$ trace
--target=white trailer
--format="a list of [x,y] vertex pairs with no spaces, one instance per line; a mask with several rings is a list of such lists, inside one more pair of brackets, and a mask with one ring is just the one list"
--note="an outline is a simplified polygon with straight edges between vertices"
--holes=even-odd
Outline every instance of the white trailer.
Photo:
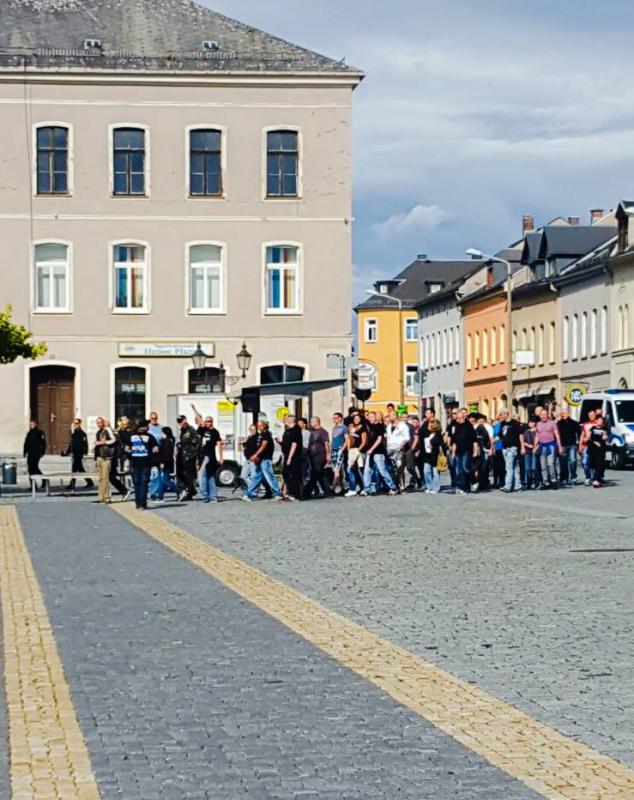
[[[176,420],[179,415],[185,415],[191,425],[195,426],[195,416],[199,413],[202,417],[211,416],[224,442],[224,463],[217,473],[217,481],[221,486],[230,487],[234,484],[244,462],[242,446],[248,435],[249,426],[253,421],[253,414],[245,414],[238,400],[229,398],[221,394],[195,394],[177,395],[167,396],[167,424],[173,429],[178,441],[178,426]],[[281,438],[283,431],[283,419],[289,412],[284,396],[269,396],[261,398],[261,410],[257,417],[267,421],[274,439]]]

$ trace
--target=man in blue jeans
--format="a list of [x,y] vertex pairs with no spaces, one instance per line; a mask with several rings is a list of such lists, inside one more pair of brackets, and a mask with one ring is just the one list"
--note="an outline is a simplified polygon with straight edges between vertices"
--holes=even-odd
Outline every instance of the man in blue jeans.
[[525,445],[521,424],[515,419],[511,418],[508,409],[501,408],[499,414],[501,425],[499,438],[502,444],[502,449],[505,465],[505,485],[501,490],[508,493],[521,489],[519,458],[525,455]]
[[453,425],[453,431],[450,436],[451,452],[453,456],[456,473],[456,486],[455,493],[461,495],[470,492],[470,478],[472,467],[472,459],[478,457],[477,437],[473,426],[467,419],[467,410],[463,408],[459,410],[456,421]]
[[137,431],[130,438],[130,443],[126,448],[130,458],[134,488],[136,509],[147,510],[147,499],[152,459],[159,451],[158,443],[152,435],[148,433],[148,422],[144,421],[138,424]]
[[215,477],[218,468],[223,462],[223,456],[224,444],[219,432],[214,426],[213,417],[209,416],[204,419],[203,425],[197,430],[200,438],[199,451],[199,459],[200,467],[198,473],[199,494],[204,503],[218,503],[217,488]]
[[258,447],[250,460],[253,465],[253,469],[247,490],[242,499],[247,502],[251,502],[256,498],[260,485],[265,481],[272,493],[274,501],[280,501],[282,497],[278,482],[273,471],[272,461],[275,447],[273,438],[269,430],[267,422],[261,420],[257,422],[258,440]]
[[581,432],[581,428],[578,422],[570,417],[567,408],[563,407],[560,413],[560,418],[557,422],[557,427],[559,431],[561,445],[560,454],[560,478],[563,485],[564,481],[569,486],[574,486],[576,482],[578,464],[577,455]]

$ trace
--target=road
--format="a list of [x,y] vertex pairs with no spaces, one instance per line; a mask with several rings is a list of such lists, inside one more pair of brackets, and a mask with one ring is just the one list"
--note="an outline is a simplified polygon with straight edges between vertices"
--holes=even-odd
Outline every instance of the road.
[[168,505],[136,514],[129,503],[100,507],[83,500],[43,499],[0,504],[0,532],[7,708],[0,711],[0,797],[9,797],[8,781],[26,797],[179,798],[348,798],[502,800],[555,797],[571,800],[625,800],[634,796],[634,688],[631,678],[633,660],[634,472],[611,473],[612,485],[599,491],[587,488],[516,495],[438,496],[325,500],[299,504],[243,503],[229,498],[217,505]]

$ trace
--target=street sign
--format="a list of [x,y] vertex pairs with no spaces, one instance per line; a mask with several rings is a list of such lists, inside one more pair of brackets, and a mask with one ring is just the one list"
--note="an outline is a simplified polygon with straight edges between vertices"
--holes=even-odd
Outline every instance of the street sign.
[[359,363],[358,357],[350,357],[337,354],[327,354],[327,369],[348,370],[355,369]]

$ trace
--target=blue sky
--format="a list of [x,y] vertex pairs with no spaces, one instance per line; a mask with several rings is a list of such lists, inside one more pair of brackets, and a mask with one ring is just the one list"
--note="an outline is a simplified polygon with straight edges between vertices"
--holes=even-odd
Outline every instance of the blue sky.
[[376,278],[395,275],[420,252],[436,258],[462,258],[465,247],[476,246],[491,252],[520,237],[522,213],[533,213],[539,224],[559,215],[575,215],[587,222],[590,208],[613,208],[620,198],[634,196],[634,74],[632,59],[633,3],[617,0],[607,4],[594,0],[446,0],[392,0],[388,4],[374,0],[202,0],[217,11],[363,69],[368,76],[354,96],[354,206],[356,221],[353,256],[355,301]]

